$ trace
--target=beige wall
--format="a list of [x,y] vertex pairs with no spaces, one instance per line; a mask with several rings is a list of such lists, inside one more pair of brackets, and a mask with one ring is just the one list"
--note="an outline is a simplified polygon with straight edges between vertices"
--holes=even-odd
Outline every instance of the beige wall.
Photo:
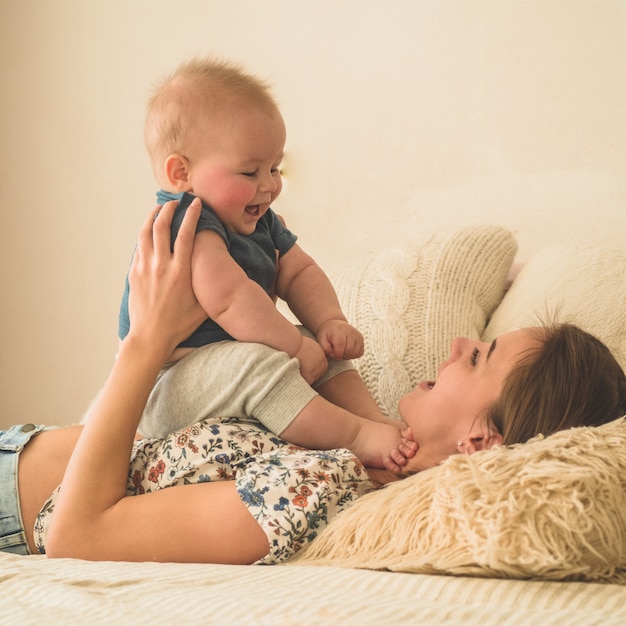
[[517,232],[521,258],[552,240],[626,246],[626,2],[622,0],[391,0],[218,0],[22,0],[0,3],[1,92],[0,147],[0,282],[1,288],[0,427],[19,421],[69,423],[77,419],[104,379],[116,350],[116,318],[123,280],[138,227],[153,202],[154,186],[142,143],[143,106],[151,81],[190,56],[212,53],[241,62],[273,83],[288,125],[285,191],[278,207],[301,238],[301,243],[329,270],[351,256],[428,231],[442,231],[472,223],[498,222]]

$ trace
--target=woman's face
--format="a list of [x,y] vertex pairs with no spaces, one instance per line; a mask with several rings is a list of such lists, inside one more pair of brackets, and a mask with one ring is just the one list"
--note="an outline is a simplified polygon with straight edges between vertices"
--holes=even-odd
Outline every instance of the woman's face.
[[481,416],[488,407],[499,397],[506,377],[527,350],[539,347],[538,341],[527,328],[500,336],[490,344],[457,337],[452,341],[449,359],[440,366],[436,381],[424,381],[400,400],[398,407],[401,417],[412,429],[415,440],[419,445],[419,450],[405,468],[411,471],[418,471],[436,465],[452,454],[460,452],[469,453],[492,446],[501,441],[499,433],[489,431]]

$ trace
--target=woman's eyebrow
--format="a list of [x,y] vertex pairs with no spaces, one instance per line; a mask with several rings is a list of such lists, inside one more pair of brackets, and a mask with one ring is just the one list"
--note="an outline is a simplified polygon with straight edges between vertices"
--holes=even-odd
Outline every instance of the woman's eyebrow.
[[491,355],[496,348],[497,340],[495,338],[491,344],[486,357],[486,361],[488,361]]

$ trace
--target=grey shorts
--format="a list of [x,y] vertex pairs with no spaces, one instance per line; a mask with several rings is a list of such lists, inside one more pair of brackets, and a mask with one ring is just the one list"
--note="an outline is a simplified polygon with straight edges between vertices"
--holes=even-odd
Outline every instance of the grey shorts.
[[[150,438],[163,437],[205,419],[225,416],[244,418],[253,416],[273,432],[279,436],[317,394],[317,388],[341,372],[355,368],[350,361],[329,360],[327,372],[311,387],[300,374],[299,362],[285,353],[261,344],[249,342],[221,341],[197,348],[176,363],[166,365],[161,371],[148,400],[137,431]],[[305,328],[300,331],[308,335]]]
[[42,425],[25,424],[13,426],[4,431],[0,431],[0,551],[23,555],[31,554],[28,546],[20,509],[17,476],[19,454],[33,436],[48,428]]

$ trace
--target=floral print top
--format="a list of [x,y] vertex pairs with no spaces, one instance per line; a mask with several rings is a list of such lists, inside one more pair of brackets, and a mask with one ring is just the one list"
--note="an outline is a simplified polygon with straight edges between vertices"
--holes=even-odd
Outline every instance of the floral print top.
[[[270,547],[269,553],[256,563],[269,564],[283,562],[316,537],[335,515],[347,508],[362,495],[374,489],[363,466],[351,452],[345,449],[311,451],[289,444],[266,429],[254,419],[219,418],[203,421],[161,439],[146,439],[136,442],[131,459],[127,487],[128,495],[148,493],[176,485],[223,480],[234,480],[241,499],[267,535]],[[58,489],[43,506],[35,525],[35,541],[40,552],[45,554],[45,533],[53,511]]]

